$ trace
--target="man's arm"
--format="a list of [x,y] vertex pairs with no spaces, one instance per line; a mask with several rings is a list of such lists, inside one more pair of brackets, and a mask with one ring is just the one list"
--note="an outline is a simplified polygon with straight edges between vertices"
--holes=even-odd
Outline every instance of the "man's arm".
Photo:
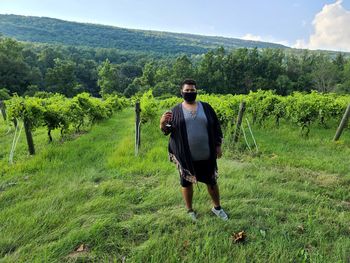
[[220,123],[215,111],[209,103],[207,103],[210,112],[213,119],[214,135],[214,141],[216,153],[216,157],[219,158],[221,158],[222,154],[222,150],[221,146],[223,142],[223,135]]
[[211,106],[209,103],[209,106],[212,112],[213,117],[214,131],[215,132],[214,136],[215,142],[215,146],[221,146],[221,145],[223,141],[223,135],[220,123],[215,111]]

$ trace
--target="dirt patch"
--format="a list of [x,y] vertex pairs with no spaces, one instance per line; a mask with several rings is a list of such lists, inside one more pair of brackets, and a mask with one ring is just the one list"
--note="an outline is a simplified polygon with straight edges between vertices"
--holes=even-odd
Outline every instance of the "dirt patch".
[[285,167],[274,167],[271,169],[278,171],[279,173],[288,175],[300,181],[309,181],[317,185],[325,187],[329,187],[337,185],[340,181],[339,175],[338,174],[330,173],[322,171],[313,171],[309,169],[287,166]]
[[322,186],[332,186],[338,184],[339,180],[339,179],[336,174],[319,173],[314,180],[315,182],[316,183]]

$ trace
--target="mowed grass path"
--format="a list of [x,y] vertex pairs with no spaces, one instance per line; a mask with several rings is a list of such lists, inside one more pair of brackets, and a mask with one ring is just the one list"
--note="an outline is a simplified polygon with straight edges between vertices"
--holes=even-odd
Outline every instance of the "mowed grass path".
[[[134,109],[127,109],[116,114],[109,120],[94,126],[88,133],[62,144],[57,141],[50,145],[46,143],[45,130],[36,130],[37,156],[27,157],[23,133],[13,167],[7,165],[8,151],[13,134],[4,136],[5,128],[1,128],[0,213],[0,262],[122,262],[230,262],[350,262],[350,160],[349,134],[345,134],[342,141],[336,144],[329,142],[332,130],[320,130],[320,134],[310,134],[315,139],[301,139],[297,132],[289,127],[267,130],[255,128],[255,134],[262,152],[260,157],[233,154],[225,147],[224,157],[219,160],[219,183],[223,205],[231,219],[226,223],[210,214],[211,203],[204,184],[194,188],[194,206],[199,214],[199,223],[192,223],[186,215],[179,186],[178,173],[167,157],[167,139],[158,129],[158,120],[142,126],[142,147],[139,157],[134,157]],[[242,230],[247,233],[247,240],[241,244],[232,243],[231,235]],[[83,252],[74,251],[83,244]]]

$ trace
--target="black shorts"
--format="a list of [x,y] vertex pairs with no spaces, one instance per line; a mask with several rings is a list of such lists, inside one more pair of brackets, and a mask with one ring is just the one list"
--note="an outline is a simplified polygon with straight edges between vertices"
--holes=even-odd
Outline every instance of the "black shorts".
[[[211,167],[210,166],[210,162],[207,160],[202,160],[198,161],[193,161],[193,166],[194,168],[197,181],[202,182],[208,185],[214,185],[217,183],[215,179],[213,177],[212,179],[212,174],[213,173],[209,172],[215,170]],[[180,175],[180,183],[182,187],[187,187],[193,184],[182,177]]]

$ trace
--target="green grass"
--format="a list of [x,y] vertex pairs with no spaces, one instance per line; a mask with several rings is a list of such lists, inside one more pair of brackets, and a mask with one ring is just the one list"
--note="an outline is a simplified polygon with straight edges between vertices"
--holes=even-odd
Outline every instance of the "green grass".
[[[158,129],[158,120],[142,126],[141,151],[139,156],[134,156],[134,110],[127,109],[115,114],[112,118],[93,127],[85,135],[60,143],[58,133],[54,133],[54,143],[48,144],[45,130],[39,129],[34,133],[37,155],[28,156],[23,132],[16,150],[13,166],[7,163],[13,132],[5,135],[7,129],[1,120],[0,130],[0,262],[120,262],[124,259],[129,262],[348,262],[350,258],[350,160],[350,133],[346,130],[339,143],[330,142],[335,129],[312,128],[309,139],[300,137],[297,128],[284,124],[279,129],[252,127],[262,154],[255,156],[229,151],[229,144],[225,145],[223,158],[218,160],[222,205],[231,217],[226,223],[211,215],[211,203],[203,183],[194,188],[194,208],[199,212],[199,221],[195,224],[187,218],[180,190],[178,172],[167,156],[167,139]],[[231,235],[242,230],[247,233],[246,243],[238,244],[232,243]],[[74,252],[83,243],[88,249],[82,252]]]

